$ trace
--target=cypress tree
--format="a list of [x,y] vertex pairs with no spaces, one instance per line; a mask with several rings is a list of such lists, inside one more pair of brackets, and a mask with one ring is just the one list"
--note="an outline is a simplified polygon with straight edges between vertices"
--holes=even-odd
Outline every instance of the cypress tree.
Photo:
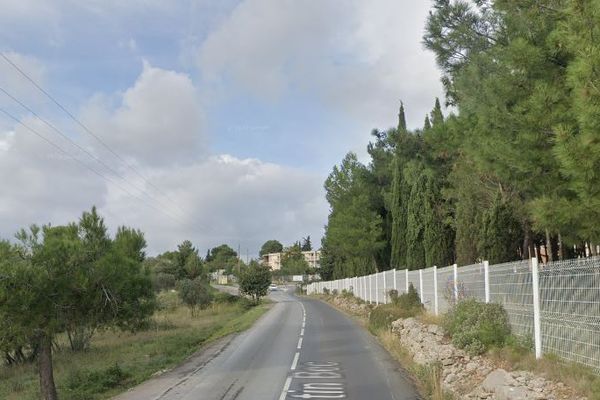
[[444,117],[442,112],[440,103],[439,98],[436,97],[435,101],[434,108],[431,113],[431,120],[430,122],[432,126],[436,126],[441,125],[444,121]]
[[405,113],[403,104],[401,101],[398,117],[398,122],[397,135],[398,141],[395,147],[393,166],[393,176],[391,198],[389,207],[392,217],[391,240],[391,252],[390,263],[391,268],[398,268],[404,265],[406,257],[404,250],[405,246],[406,214],[406,199],[403,199],[402,193],[403,187],[403,160],[401,160],[401,147],[406,144],[406,134],[407,136]]
[[425,116],[424,125],[424,131],[429,130],[431,128],[431,124],[430,119],[428,115]]
[[498,193],[495,198],[491,206],[484,215],[480,235],[481,240],[480,251],[483,258],[488,260],[492,264],[516,260],[520,258],[519,251],[523,229],[516,217],[510,203],[503,199],[501,193]]
[[407,211],[406,244],[406,264],[409,269],[413,270],[425,267],[424,229],[423,203],[427,200],[424,192],[425,184],[424,180],[425,176],[422,172],[422,166],[416,162],[411,162],[404,171],[410,181],[410,195],[408,199]]

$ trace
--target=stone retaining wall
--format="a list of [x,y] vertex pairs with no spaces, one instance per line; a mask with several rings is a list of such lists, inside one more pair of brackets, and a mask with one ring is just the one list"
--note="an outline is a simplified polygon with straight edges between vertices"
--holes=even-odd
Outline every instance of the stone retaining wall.
[[[490,360],[482,356],[470,356],[464,351],[453,346],[449,338],[445,336],[442,328],[433,324],[425,324],[414,318],[396,320],[392,324],[392,331],[417,364],[424,365],[438,364],[441,369],[443,389],[452,393],[458,399],[517,400],[588,400],[584,397],[577,396],[573,390],[562,383],[549,380],[528,371],[509,371],[499,368]],[[350,313],[367,318],[373,306],[357,302],[353,299],[338,296],[329,299],[333,304]]]

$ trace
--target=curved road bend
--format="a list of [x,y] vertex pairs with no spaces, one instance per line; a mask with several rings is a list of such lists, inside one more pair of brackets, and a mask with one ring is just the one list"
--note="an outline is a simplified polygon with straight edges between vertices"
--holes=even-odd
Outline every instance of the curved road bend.
[[287,292],[280,291],[271,293],[270,298],[277,302],[272,309],[257,322],[252,328],[236,337],[224,350],[202,368],[179,381],[168,391],[161,390],[149,396],[149,392],[135,389],[117,398],[124,400],[137,400],[143,392],[144,399],[176,400],[282,400],[303,399],[404,400],[414,400],[419,398],[410,380],[402,369],[376,341],[362,328],[343,314],[326,304],[317,300],[299,298]]

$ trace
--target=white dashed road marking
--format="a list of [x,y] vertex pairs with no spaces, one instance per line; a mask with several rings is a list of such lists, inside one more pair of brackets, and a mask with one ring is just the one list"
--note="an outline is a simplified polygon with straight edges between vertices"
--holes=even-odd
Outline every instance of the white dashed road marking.
[[[304,336],[306,323],[306,310],[303,304],[300,303],[303,311],[302,324],[297,347],[298,351],[295,353],[290,370],[292,371],[292,375],[287,377],[282,391],[279,400],[285,400],[286,398],[299,399],[346,399],[345,384],[339,381],[344,379],[340,363],[324,361],[310,362],[304,362],[298,369],[298,364]],[[301,382],[298,389],[291,390],[290,387],[294,378]],[[307,382],[308,379],[313,382]]]

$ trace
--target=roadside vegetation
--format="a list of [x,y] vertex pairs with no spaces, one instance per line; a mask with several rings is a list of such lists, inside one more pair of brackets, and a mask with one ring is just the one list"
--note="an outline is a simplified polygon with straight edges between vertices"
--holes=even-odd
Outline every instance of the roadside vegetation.
[[[579,364],[565,362],[552,355],[546,355],[540,360],[536,359],[530,342],[523,341],[512,334],[506,313],[502,306],[495,304],[486,304],[475,300],[469,299],[460,302],[444,315],[437,317],[426,312],[422,306],[417,291],[411,288],[408,293],[399,296],[394,291],[390,291],[391,303],[375,306],[367,304],[346,291],[341,293],[325,291],[318,297],[335,305],[343,311],[351,314],[373,334],[377,337],[384,346],[413,376],[423,396],[432,400],[450,400],[454,397],[442,389],[441,365],[432,364],[424,365],[417,364],[407,350],[403,348],[395,333],[391,331],[391,323],[397,319],[416,318],[422,323],[441,325],[448,337],[457,348],[463,349],[471,355],[483,355],[494,362],[497,367],[509,370],[525,370],[540,374],[549,379],[559,381],[572,388],[590,400],[600,400],[600,376],[590,369]],[[368,318],[362,313],[353,312],[349,304],[363,305],[368,312]]]
[[[60,400],[92,400],[107,399],[150,378],[156,374],[174,367],[205,345],[221,337],[248,329],[269,307],[268,303],[253,307],[248,302],[235,296],[215,293],[215,301],[205,308],[196,311],[195,317],[191,318],[189,308],[183,304],[176,292],[166,291],[158,294],[158,310],[149,320],[145,328],[134,333],[109,330],[95,334],[87,351],[76,352],[70,351],[67,335],[60,335],[55,341],[54,372]],[[25,363],[12,366],[0,366],[0,398],[8,400],[39,400],[39,387],[35,363]]]
[[208,341],[246,328],[265,311],[266,304],[256,308],[270,283],[270,271],[256,264],[241,271],[246,280],[252,282],[245,294],[251,295],[251,299],[218,293],[209,284],[211,269],[228,265],[231,270],[240,264],[236,254],[226,244],[210,249],[204,261],[190,241],[184,241],[176,249],[147,260],[145,252],[146,243],[142,231],[120,226],[113,238],[95,207],[89,212],[84,212],[79,220],[63,226],[32,226],[17,233],[15,242],[0,241],[0,392],[1,399],[55,399],[90,400],[104,398],[144,380],[153,374],[176,365]]
[[[596,189],[600,180],[600,117],[600,41],[600,3],[593,0],[567,1],[497,1],[435,0],[424,28],[423,45],[436,56],[446,94],[444,99],[431,99],[431,111],[424,116],[421,126],[406,126],[405,104],[400,104],[397,122],[391,128],[373,129],[367,149],[369,159],[363,164],[355,153],[349,153],[333,168],[324,185],[330,212],[322,244],[321,277],[326,280],[358,276],[396,268],[418,269],[431,266],[467,265],[484,260],[496,264],[540,255],[549,261],[599,254],[600,232],[596,222],[600,216],[600,197]],[[452,105],[450,113],[444,111],[443,104]]]

